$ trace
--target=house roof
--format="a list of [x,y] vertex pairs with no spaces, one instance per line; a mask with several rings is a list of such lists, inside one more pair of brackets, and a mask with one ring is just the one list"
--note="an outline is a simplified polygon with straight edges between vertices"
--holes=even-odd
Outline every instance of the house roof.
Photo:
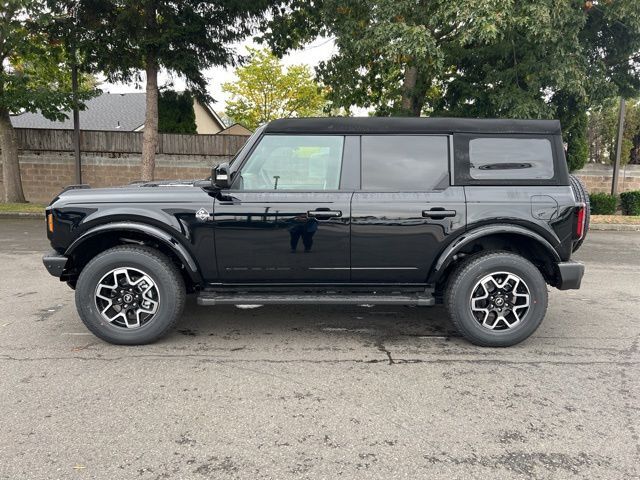
[[[104,93],[85,102],[86,108],[80,112],[80,127],[84,130],[134,131],[143,125],[145,121],[145,107],[146,93],[142,92],[120,94]],[[67,119],[63,121],[52,121],[47,119],[39,113],[24,113],[11,116],[11,121],[14,127],[21,128],[66,129],[73,129],[73,124],[71,111],[66,111]]]
[[244,135],[251,135],[253,132],[241,124],[236,122],[217,133],[219,134],[223,134]]
[[548,135],[560,133],[560,122],[556,120],[518,120],[451,118],[419,118],[397,117],[328,117],[326,118],[291,118],[275,120],[267,124],[265,132],[270,133],[303,133],[370,134],[401,133],[407,134],[463,132],[470,133],[508,133],[515,134],[524,133]]
[[[141,130],[145,122],[145,112],[146,92],[136,92],[134,93],[103,93],[85,102],[86,108],[80,111],[80,128],[84,130],[117,131],[134,131]],[[24,113],[11,116],[12,125],[17,128],[68,129],[73,129],[72,112],[66,111],[67,119],[62,121],[52,121],[47,119],[40,113]],[[210,114],[223,130],[226,126],[216,112],[208,105],[204,105],[204,109]]]
[[[203,104],[201,103],[204,107],[206,111],[210,114],[219,125],[222,131],[228,127],[219,115],[212,107],[212,106],[207,103],[208,104]],[[195,102],[196,102],[200,103],[196,98]]]

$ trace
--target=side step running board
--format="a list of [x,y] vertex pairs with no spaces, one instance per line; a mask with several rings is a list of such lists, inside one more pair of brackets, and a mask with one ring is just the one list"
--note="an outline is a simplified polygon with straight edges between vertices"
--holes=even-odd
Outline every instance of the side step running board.
[[235,294],[212,292],[201,292],[197,298],[197,304],[204,306],[208,306],[228,304],[242,305],[253,304],[267,305],[276,304],[353,305],[363,304],[384,305],[397,305],[430,306],[435,305],[435,297],[415,294],[411,295],[376,295],[372,294],[366,295],[309,294],[293,294],[289,295],[275,294],[254,294],[246,292],[241,294]]

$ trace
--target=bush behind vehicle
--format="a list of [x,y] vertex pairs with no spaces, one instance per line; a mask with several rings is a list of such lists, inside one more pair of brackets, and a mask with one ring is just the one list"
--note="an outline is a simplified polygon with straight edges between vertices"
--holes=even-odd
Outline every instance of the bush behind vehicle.
[[597,192],[589,194],[591,210],[591,213],[595,215],[612,215],[616,213],[617,203],[617,197],[606,193],[600,192]]
[[640,190],[636,191],[625,192],[620,195],[621,203],[622,210],[625,215],[632,215],[636,216],[640,215]]

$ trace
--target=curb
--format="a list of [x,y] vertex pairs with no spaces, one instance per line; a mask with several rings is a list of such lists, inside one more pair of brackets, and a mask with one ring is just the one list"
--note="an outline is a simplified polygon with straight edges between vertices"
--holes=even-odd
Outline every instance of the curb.
[[45,213],[27,212],[0,212],[0,218],[34,218],[45,219]]
[[640,232],[640,224],[608,224],[600,223],[602,224],[595,223],[597,224],[590,224],[589,227],[590,230],[605,231],[636,231]]

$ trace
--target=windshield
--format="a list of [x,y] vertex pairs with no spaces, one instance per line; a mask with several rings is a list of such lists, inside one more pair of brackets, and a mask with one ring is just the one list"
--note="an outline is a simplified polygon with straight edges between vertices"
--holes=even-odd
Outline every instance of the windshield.
[[247,140],[244,144],[236,153],[229,162],[229,165],[232,167],[237,158],[239,158],[243,152],[247,149],[247,146],[252,144],[255,140],[261,133],[264,128],[264,125],[255,131]]

